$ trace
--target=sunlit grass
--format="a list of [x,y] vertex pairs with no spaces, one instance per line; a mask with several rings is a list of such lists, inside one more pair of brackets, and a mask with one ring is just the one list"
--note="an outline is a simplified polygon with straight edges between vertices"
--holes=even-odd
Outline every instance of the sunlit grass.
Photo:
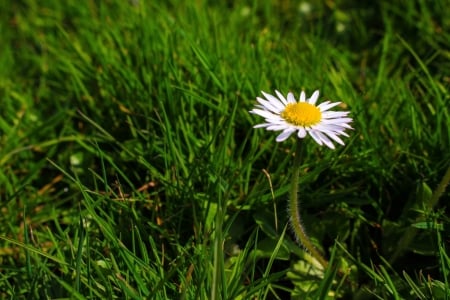
[[[153,299],[442,299],[450,298],[448,243],[448,169],[450,164],[449,77],[450,16],[445,1],[381,1],[359,5],[359,1],[275,2],[220,3],[161,1],[62,2],[49,0],[0,3],[0,194],[2,209],[0,225],[0,298]],[[287,206],[294,139],[277,144],[273,133],[251,129],[259,121],[249,113],[261,91],[290,92],[321,90],[321,99],[346,102],[355,128],[345,146],[333,151],[318,146],[310,139],[304,139],[302,172],[299,180],[303,222],[314,245],[328,257],[331,266],[324,271],[296,242],[287,224]]]

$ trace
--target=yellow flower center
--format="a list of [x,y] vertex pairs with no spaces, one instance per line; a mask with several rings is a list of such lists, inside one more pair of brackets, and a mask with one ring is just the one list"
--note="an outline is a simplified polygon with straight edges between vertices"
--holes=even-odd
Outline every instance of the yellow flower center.
[[313,105],[305,102],[300,102],[296,103],[291,103],[287,104],[285,110],[279,115],[289,123],[298,126],[310,126],[316,124],[320,122],[322,117],[320,109]]

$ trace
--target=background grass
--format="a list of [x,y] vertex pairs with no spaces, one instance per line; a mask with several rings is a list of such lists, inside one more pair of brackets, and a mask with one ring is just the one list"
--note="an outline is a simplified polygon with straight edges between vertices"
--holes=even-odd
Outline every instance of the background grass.
[[[346,0],[330,1],[194,1],[0,1],[0,219],[0,297],[7,299],[116,299],[450,299],[449,219],[448,214],[449,146],[450,14],[447,1],[412,0],[363,2]],[[324,270],[296,243],[285,223],[293,140],[278,144],[273,133],[251,129],[260,119],[248,114],[261,90],[271,92],[276,89],[285,93],[320,90],[322,99],[341,100],[352,113],[355,128],[345,146],[333,151],[318,146],[308,137],[304,143],[304,171],[299,182],[304,224],[317,247],[331,259],[331,268]]]

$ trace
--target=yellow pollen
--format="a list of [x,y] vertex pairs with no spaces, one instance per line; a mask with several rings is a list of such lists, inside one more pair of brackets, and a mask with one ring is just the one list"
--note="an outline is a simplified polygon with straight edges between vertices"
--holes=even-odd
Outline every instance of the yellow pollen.
[[291,103],[287,104],[285,110],[279,115],[289,123],[298,126],[310,126],[316,124],[320,122],[322,117],[320,109],[313,105],[305,102],[300,102],[296,103]]

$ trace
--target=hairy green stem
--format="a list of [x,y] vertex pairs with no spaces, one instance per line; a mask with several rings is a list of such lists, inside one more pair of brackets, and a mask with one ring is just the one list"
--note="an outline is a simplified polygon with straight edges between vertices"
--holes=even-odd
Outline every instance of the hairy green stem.
[[290,221],[294,232],[300,244],[304,246],[309,253],[325,268],[328,266],[328,262],[326,260],[316,249],[313,245],[306,233],[302,225],[300,214],[298,199],[298,180],[300,173],[300,168],[301,164],[300,162],[301,142],[298,138],[296,147],[294,160],[293,171],[292,184],[290,192],[289,207]]

